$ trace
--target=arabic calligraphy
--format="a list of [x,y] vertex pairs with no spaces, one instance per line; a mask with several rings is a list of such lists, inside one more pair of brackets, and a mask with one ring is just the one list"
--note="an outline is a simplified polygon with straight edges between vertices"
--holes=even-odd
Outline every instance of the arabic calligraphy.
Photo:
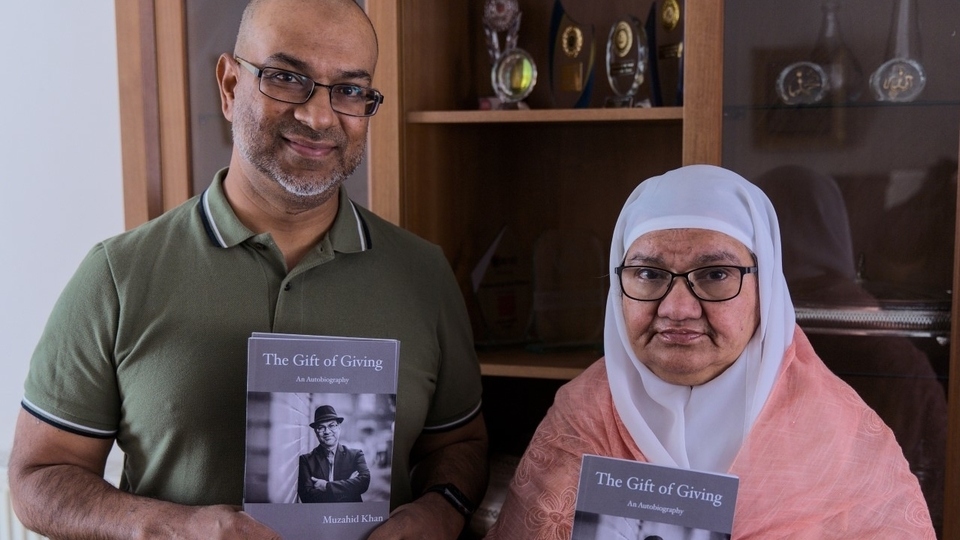
[[923,67],[916,60],[899,58],[886,61],[871,75],[871,86],[878,101],[901,102],[907,102],[912,101],[918,97],[925,86],[926,78]]
[[781,71],[777,83],[777,93],[782,102],[788,105],[814,104],[821,101],[829,89],[829,81],[825,72],[821,66],[812,62],[797,62],[788,66]]

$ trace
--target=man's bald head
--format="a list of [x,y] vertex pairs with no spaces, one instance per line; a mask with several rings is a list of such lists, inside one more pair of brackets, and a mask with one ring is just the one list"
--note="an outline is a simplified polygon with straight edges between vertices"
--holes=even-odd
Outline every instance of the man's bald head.
[[359,6],[355,0],[250,0],[243,12],[235,44],[234,51],[238,51],[243,50],[247,40],[251,39],[255,32],[253,29],[256,16],[263,6],[276,2],[287,3],[295,13],[297,4],[309,7],[311,4],[315,5],[319,2],[331,4],[338,4],[355,11],[362,16],[369,26],[373,34],[375,40],[377,40],[376,32],[371,21],[363,9]]
[[[353,0],[252,0],[244,12],[234,55],[222,55],[217,65],[224,115],[232,124],[234,147],[230,169],[238,186],[242,182],[277,206],[299,210],[318,208],[335,195],[341,183],[359,164],[364,154],[369,118],[340,112],[335,108],[333,88],[340,85],[370,88],[377,62],[376,36],[369,19]],[[301,102],[282,100],[263,90],[265,68],[284,71],[301,81],[310,80],[314,91]],[[268,87],[279,79],[268,79]]]

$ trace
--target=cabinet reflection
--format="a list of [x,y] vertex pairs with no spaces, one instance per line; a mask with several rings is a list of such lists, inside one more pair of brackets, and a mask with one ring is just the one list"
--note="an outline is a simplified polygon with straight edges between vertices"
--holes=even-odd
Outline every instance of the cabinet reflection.
[[[942,521],[947,415],[945,386],[948,348],[933,339],[949,331],[949,295],[945,287],[940,290],[920,275],[922,268],[909,273],[902,270],[915,264],[910,255],[917,249],[890,250],[889,243],[907,247],[907,237],[920,244],[915,232],[923,229],[922,216],[931,214],[931,208],[901,208],[907,201],[878,212],[873,218],[888,223],[910,213],[918,221],[905,238],[890,237],[888,227],[875,228],[876,238],[854,238],[843,191],[835,178],[806,167],[790,165],[773,168],[753,180],[773,201],[780,223],[783,246],[784,271],[800,323],[825,364],[858,392],[894,432],[913,471],[918,478],[935,523]],[[866,257],[885,269],[872,281],[863,262]],[[862,200],[850,208],[863,209]],[[886,244],[879,249],[874,246],[879,240]]]

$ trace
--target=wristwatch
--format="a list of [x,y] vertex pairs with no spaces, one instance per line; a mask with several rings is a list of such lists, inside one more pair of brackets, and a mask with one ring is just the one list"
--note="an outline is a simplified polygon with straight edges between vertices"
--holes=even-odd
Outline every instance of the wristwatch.
[[475,510],[475,506],[457,487],[450,483],[434,485],[426,489],[423,493],[432,492],[436,492],[441,494],[459,513],[468,518],[472,515]]

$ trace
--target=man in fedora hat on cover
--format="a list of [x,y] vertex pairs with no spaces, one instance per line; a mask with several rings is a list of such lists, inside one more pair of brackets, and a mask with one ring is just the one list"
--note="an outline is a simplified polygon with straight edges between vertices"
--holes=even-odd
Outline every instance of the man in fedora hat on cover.
[[340,426],[344,418],[338,415],[331,405],[320,405],[315,411],[314,423],[309,424],[317,436],[319,443],[310,453],[299,456],[299,466],[298,495],[302,503],[353,502],[362,502],[361,495],[368,489],[370,482],[370,473],[361,449],[348,448],[339,444],[340,434]]

